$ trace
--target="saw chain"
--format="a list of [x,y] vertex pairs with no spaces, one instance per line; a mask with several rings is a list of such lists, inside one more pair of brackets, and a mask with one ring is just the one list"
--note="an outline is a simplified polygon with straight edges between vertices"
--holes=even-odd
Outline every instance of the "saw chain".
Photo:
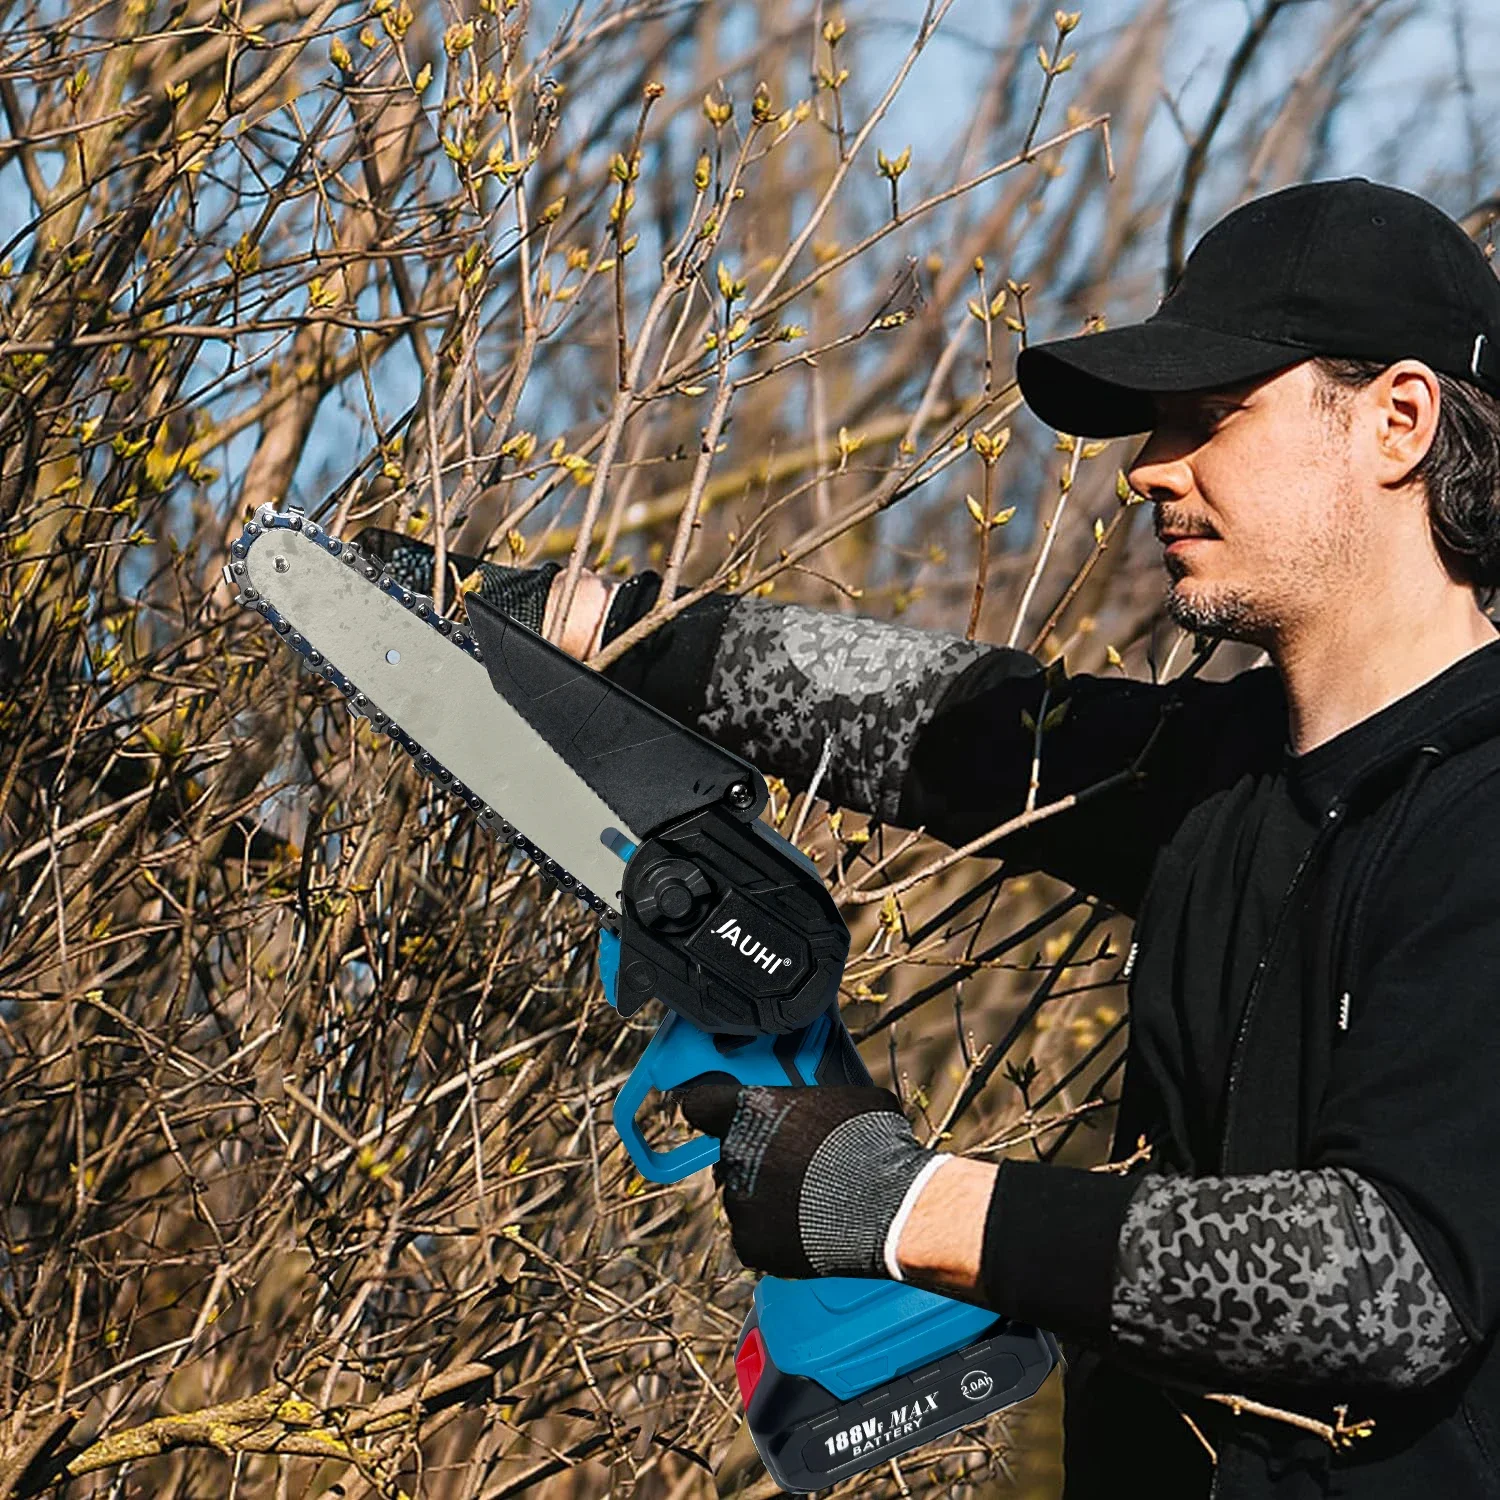
[[379,560],[362,554],[356,544],[339,540],[296,508],[281,512],[262,504],[229,550],[231,561],[222,569],[227,582],[236,589],[235,603],[258,613],[287,647],[342,694],[353,717],[365,719],[374,731],[385,735],[406,754],[427,779],[468,808],[504,848],[517,849],[534,863],[544,883],[575,897],[612,932],[618,932],[620,915],[611,903],[586,886],[448,770],[419,740],[379,707],[370,694],[331,661],[248,582],[246,559],[256,539],[277,528],[298,532],[365,579],[430,628],[450,646],[482,664],[482,653],[472,633],[440,612],[429,597],[409,589]]

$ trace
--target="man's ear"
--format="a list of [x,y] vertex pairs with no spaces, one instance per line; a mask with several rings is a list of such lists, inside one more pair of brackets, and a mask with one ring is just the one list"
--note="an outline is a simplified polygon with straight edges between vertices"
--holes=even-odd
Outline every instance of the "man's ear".
[[1374,405],[1377,479],[1389,489],[1405,485],[1430,448],[1436,432],[1441,406],[1441,391],[1436,374],[1423,362],[1406,359],[1391,365],[1362,393]]

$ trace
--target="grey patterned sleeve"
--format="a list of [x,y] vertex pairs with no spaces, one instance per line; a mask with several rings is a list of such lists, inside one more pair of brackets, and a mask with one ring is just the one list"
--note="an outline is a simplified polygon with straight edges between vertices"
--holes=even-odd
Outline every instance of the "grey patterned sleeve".
[[915,743],[952,680],[993,648],[954,636],[798,606],[746,598],[726,617],[705,695],[701,727],[712,739],[804,786],[814,774],[826,743],[832,740],[831,762],[819,792],[834,802],[894,819]]
[[1424,1385],[1454,1367],[1470,1348],[1470,1340],[1447,1297],[1402,1223],[1370,1181],[1346,1169],[1329,1169],[1231,1177],[1147,1176],[1127,1207],[1118,1245],[1111,1313],[1112,1333],[1121,1347],[1237,1376],[1310,1384],[1337,1377],[1369,1386],[1403,1389]]

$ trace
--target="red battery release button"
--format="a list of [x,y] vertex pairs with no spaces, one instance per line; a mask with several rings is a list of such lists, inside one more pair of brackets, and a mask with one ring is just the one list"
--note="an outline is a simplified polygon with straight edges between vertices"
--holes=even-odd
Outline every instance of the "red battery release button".
[[743,1404],[746,1409],[767,1364],[765,1347],[759,1329],[752,1329],[736,1354],[735,1369]]

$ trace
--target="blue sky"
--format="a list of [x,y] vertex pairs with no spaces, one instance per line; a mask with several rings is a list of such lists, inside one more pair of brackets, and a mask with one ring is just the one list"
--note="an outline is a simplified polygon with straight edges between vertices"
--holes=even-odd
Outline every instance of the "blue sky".
[[[1362,173],[1426,193],[1451,212],[1463,212],[1480,195],[1500,188],[1489,146],[1500,111],[1500,7],[1491,0],[1385,0],[1379,14],[1398,23],[1365,57],[1333,124],[1320,168],[1324,175]],[[961,138],[986,75],[1004,60],[998,49],[1020,7],[1019,0],[958,0],[867,152],[872,214],[881,212],[872,164],[875,146],[894,154],[910,143],[914,158],[902,192],[906,201],[950,182],[952,143]],[[1165,85],[1184,124],[1196,130],[1253,8],[1246,0],[1175,0]],[[1306,68],[1328,26],[1351,11],[1358,0],[1302,0],[1283,11],[1220,136],[1232,137],[1263,117],[1287,78]],[[921,6],[914,0],[874,5],[848,0],[851,121],[878,95],[910,40]],[[316,435],[296,478],[303,500],[315,500],[371,441],[357,391],[348,408],[335,396],[324,403]],[[1107,55],[1150,0],[1099,0],[1082,6],[1082,22],[1067,44],[1080,55],[1076,69],[1059,81],[1043,129],[1057,125],[1092,63]],[[1164,202],[1174,188],[1184,152],[1181,130],[1164,100],[1153,119],[1138,200]],[[1192,238],[1231,205],[1243,179],[1232,160],[1210,172],[1196,198]],[[1116,318],[1147,311],[1159,286],[1163,233],[1160,225],[1138,250],[1133,306],[1105,308]],[[382,361],[377,378],[381,408],[394,416],[416,395],[414,372],[401,357]],[[763,13],[747,2],[719,7],[720,54],[730,58],[749,40]],[[0,231],[13,232],[30,214],[14,161],[0,171]],[[1021,98],[1033,98],[1040,74],[1031,56],[1037,39],[1051,34],[1051,3],[1025,6],[1036,23],[1022,69]],[[1035,267],[1037,232],[1014,247],[1006,274],[1035,275],[1045,285],[1053,267]],[[569,390],[539,380],[537,399],[550,407],[549,433],[568,420]],[[943,243],[943,223],[936,216],[913,228],[903,249],[919,254]],[[597,100],[573,97],[564,126],[586,137]],[[548,35],[549,11],[561,13],[565,0],[539,0],[533,36]],[[226,457],[229,474],[244,462],[251,438],[247,434]],[[754,79],[731,79],[734,92],[745,94]],[[1046,331],[1046,300],[1037,309],[1039,331]],[[702,124],[690,110],[684,122],[694,130]]]

